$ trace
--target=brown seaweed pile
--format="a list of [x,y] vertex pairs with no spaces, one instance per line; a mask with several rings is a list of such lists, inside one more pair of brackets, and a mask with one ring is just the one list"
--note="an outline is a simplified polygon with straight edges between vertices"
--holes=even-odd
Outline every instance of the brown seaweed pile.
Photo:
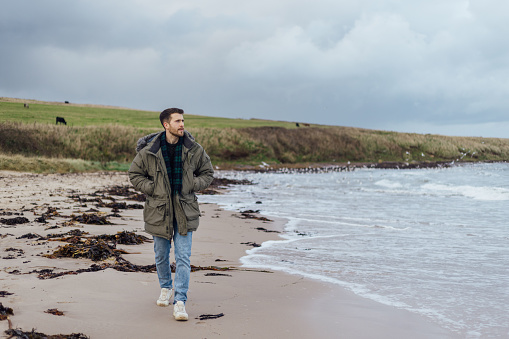
[[60,234],[48,234],[45,239],[47,240],[60,241],[71,242],[73,238],[77,237],[81,237],[90,233],[82,231],[79,229],[73,229],[73,230]]
[[10,218],[4,219],[6,218],[0,218],[0,223],[8,225],[13,225],[22,224],[30,222],[26,217],[13,217],[15,218]]
[[58,217],[62,216],[60,214],[55,207],[53,207],[49,206],[46,211],[47,212],[42,213],[40,217],[36,218],[35,221],[41,223],[47,223],[46,219],[53,219],[54,217]]
[[24,331],[20,329],[9,329],[4,332],[11,338],[32,339],[89,339],[89,337],[81,333],[63,334],[52,335],[48,335],[43,333],[37,332],[33,329],[30,331]]
[[87,272],[92,272],[111,268],[125,272],[153,272],[156,270],[155,265],[134,265],[120,256],[126,252],[116,248],[116,244],[135,245],[147,242],[151,242],[151,239],[133,232],[121,231],[114,235],[106,235],[106,234],[90,237],[82,236],[89,233],[76,229],[60,235],[48,235],[48,240],[59,241],[64,241],[70,243],[60,247],[51,254],[43,255],[46,257],[54,259],[63,257],[76,258],[87,258],[93,261],[100,261],[115,257],[115,263],[110,263],[94,264],[86,269],[80,269],[76,271],[70,271],[54,273],[52,269],[36,270],[29,273],[38,273],[39,279],[46,279],[55,278],[63,275],[76,274]]
[[9,316],[14,314],[12,308],[6,307],[1,303],[0,304],[0,320],[4,320],[8,319]]
[[[141,244],[145,242],[152,242],[152,240],[145,236],[134,233],[136,232],[121,231],[113,235],[105,234],[89,237],[87,238],[90,239],[103,240],[107,242],[112,242],[116,244],[131,245],[136,245]],[[78,229],[75,229],[68,232],[61,234],[49,234],[44,240],[68,242],[75,244],[83,241],[82,237],[89,234],[88,232],[85,232]]]
[[61,257],[78,258],[87,258],[93,261],[101,261],[117,255],[116,253],[126,253],[123,251],[116,249],[115,245],[108,243],[101,239],[87,238],[82,241],[77,241],[60,247],[50,255],[44,255],[52,259]]
[[43,237],[37,234],[33,233],[27,233],[21,236],[16,238],[17,239],[35,239],[33,238],[43,239]]
[[71,220],[74,221],[85,224],[104,225],[112,225],[113,223],[107,220],[106,216],[102,216],[97,213],[83,213],[82,215],[74,216],[76,215],[71,215]]
[[145,236],[137,234],[134,232],[123,231],[118,233],[114,235],[105,235],[107,234],[97,236],[98,239],[102,239],[108,241],[114,242],[117,244],[130,245],[134,245],[141,244],[145,242],[151,242],[152,240]]
[[43,312],[50,314],[60,316],[64,316],[64,313],[63,312],[58,310],[59,309],[53,308],[55,309],[49,309]]

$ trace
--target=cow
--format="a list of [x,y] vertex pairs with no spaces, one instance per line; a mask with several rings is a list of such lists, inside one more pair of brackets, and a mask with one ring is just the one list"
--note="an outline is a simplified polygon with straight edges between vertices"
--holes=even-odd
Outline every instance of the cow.
[[65,104],[69,104],[69,101],[65,101]]
[[310,127],[310,124],[306,123],[303,125],[306,127]]
[[296,123],[296,127],[300,127],[299,123]]
[[61,123],[65,125],[67,125],[67,124],[64,118],[62,117],[56,117],[56,124]]
[[29,104],[28,103],[24,103],[24,108],[28,108],[27,109],[29,108]]

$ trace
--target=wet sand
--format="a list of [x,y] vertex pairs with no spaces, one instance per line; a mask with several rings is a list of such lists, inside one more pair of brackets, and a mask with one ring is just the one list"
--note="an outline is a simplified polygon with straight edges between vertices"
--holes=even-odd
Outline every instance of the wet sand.
[[[204,269],[192,272],[186,309],[189,314],[189,322],[178,322],[173,319],[171,307],[158,307],[155,302],[160,292],[155,272],[125,272],[114,268],[115,257],[96,262],[86,258],[53,258],[46,257],[69,242],[49,240],[48,235],[63,234],[76,229],[89,233],[79,239],[125,231],[147,236],[143,231],[142,209],[120,209],[114,213],[110,207],[98,207],[97,197],[104,202],[125,202],[134,206],[144,203],[105,193],[92,194],[109,186],[129,185],[126,173],[63,174],[43,175],[0,171],[0,219],[26,218],[29,222],[12,225],[0,223],[1,290],[12,294],[0,298],[2,305],[13,309],[13,315],[9,316],[12,327],[28,331],[34,329],[47,335],[81,333],[92,338],[148,338],[152,337],[215,338],[456,338],[457,336],[420,316],[359,297],[338,286],[280,272],[250,269],[241,266],[239,260],[252,245],[279,238],[278,233],[270,233],[255,229],[260,227],[281,232],[286,220],[265,221],[254,219],[243,219],[240,214],[222,210],[212,204],[201,204],[202,217],[200,227],[193,237],[192,265],[204,268],[215,267],[229,269],[224,271]],[[145,242],[137,245],[116,245],[116,249],[124,250],[120,257],[138,267],[147,267],[154,264],[152,242]],[[71,215],[95,214],[113,223],[113,225],[96,225],[71,222]],[[89,269],[93,264],[102,265],[103,269],[75,274],[67,274],[51,279],[39,279],[41,272],[69,273]],[[10,324],[6,319],[0,322],[0,332],[3,338]],[[52,309],[64,312],[61,316],[45,312]],[[35,221],[46,213],[46,223]],[[20,237],[34,233],[36,237]],[[199,319],[208,314],[211,319]]]

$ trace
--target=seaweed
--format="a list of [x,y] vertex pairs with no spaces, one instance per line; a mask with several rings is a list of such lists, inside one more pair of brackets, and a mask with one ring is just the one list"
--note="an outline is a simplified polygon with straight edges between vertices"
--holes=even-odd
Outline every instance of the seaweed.
[[269,230],[262,227],[258,227],[254,229],[268,233],[281,233],[281,232],[274,230]]
[[126,197],[126,199],[130,200],[141,201],[142,202],[146,200],[146,198],[145,194],[135,192],[131,191],[132,187],[127,185],[125,186],[114,186],[107,188],[104,190],[100,190],[95,192],[95,194],[106,194],[118,196],[122,196]]
[[54,258],[62,257],[79,258],[87,258],[93,261],[99,261],[107,259],[111,257],[116,256],[116,252],[120,252],[124,253],[126,252],[116,249],[114,244],[112,245],[101,239],[86,238],[83,242],[79,241],[65,245],[60,247],[50,255],[45,255],[45,257]]
[[110,264],[110,267],[118,271],[127,272],[142,272],[147,273],[156,272],[156,266],[155,264],[147,265],[139,265],[133,264],[130,262],[126,260],[121,257],[117,257],[117,260],[115,264]]
[[97,213],[93,213],[87,214],[88,213],[84,213],[81,215],[77,215],[79,216],[71,215],[72,221],[76,221],[80,223],[86,224],[103,225],[110,225],[114,224],[107,220],[105,216],[101,216]]
[[0,320],[4,320],[8,319],[9,315],[14,315],[12,308],[6,307],[5,308],[1,302],[0,304]]
[[18,257],[23,256],[24,252],[22,249],[10,248],[8,248],[4,250],[8,252],[16,252],[17,255],[15,256],[14,254],[10,254],[5,257],[1,258],[4,259],[14,259]]
[[43,216],[37,218],[35,218],[34,221],[41,223],[49,223],[45,220],[47,219]]
[[79,269],[75,271],[68,271],[56,273],[53,273],[53,269],[34,270],[29,273],[39,273],[37,277],[42,280],[55,278],[67,275],[76,275],[80,273],[87,272],[94,272],[103,270],[109,267],[103,267],[103,265],[92,264],[89,268],[85,269]]
[[252,214],[254,213],[258,213],[261,211],[259,210],[243,210],[245,211],[240,211],[240,213],[248,213]]
[[143,205],[139,204],[128,204],[125,202],[117,202],[105,203],[101,201],[95,206],[100,207],[106,207],[118,210],[121,209],[143,209],[144,207]]
[[224,316],[223,312],[218,314],[203,314],[198,317],[197,317],[194,319],[203,320],[216,319]]
[[274,221],[265,217],[258,217],[251,214],[244,213],[240,215],[244,216],[243,217],[243,219],[254,219],[263,221],[267,222],[271,222]]
[[[130,245],[134,245],[141,244],[145,242],[152,242],[152,240],[142,235],[139,235],[134,232],[120,231],[113,235],[104,234],[86,238],[88,239],[92,239],[108,241],[117,244]],[[73,230],[62,234],[49,234],[46,238],[46,240],[55,241],[60,241],[67,242],[75,244],[83,241],[82,236],[90,234],[88,232],[84,232],[78,229]]]
[[257,243],[253,242],[242,242],[244,243],[240,243],[243,244],[248,245],[254,247],[261,247],[261,245]]
[[61,216],[59,212],[58,212],[56,207],[53,207],[49,206],[46,211],[41,215],[43,216],[47,219],[51,219],[52,217]]
[[[104,270],[110,268],[123,272],[136,272],[151,273],[156,272],[156,264],[146,265],[136,265],[117,255],[115,263],[110,263],[92,264],[89,268],[83,269],[79,269],[75,271],[69,271],[54,273],[52,269],[34,270],[29,273],[38,273],[38,278],[42,280],[55,278],[67,275],[75,275],[87,272],[95,272]],[[226,267],[208,266],[204,267],[191,265],[191,271],[194,272],[203,270],[222,271],[232,270],[233,268]],[[175,263],[172,263],[171,268],[173,273],[175,271]]]
[[33,233],[28,233],[16,238],[17,239],[31,239],[38,238],[38,240],[44,239],[45,238],[37,234]]
[[12,247],[10,248],[5,249],[5,251],[18,252],[18,254],[24,254],[24,251],[21,249],[19,249],[13,248]]
[[89,337],[81,333],[64,334],[48,335],[43,333],[37,332],[33,329],[30,331],[24,331],[20,329],[9,329],[4,332],[11,337],[8,338],[34,339],[89,339]]
[[234,215],[242,219],[253,219],[270,222],[274,221],[265,217],[261,217],[253,215],[254,214],[259,213],[259,210],[245,210],[247,211],[242,211],[240,212],[240,216],[236,215]]
[[[197,266],[191,265],[191,272],[194,272],[203,270],[222,271],[232,270],[232,268],[228,267],[209,266]],[[175,263],[172,263],[171,268],[172,268],[172,272],[174,271]]]
[[64,241],[68,241],[73,238],[78,237],[89,234],[88,232],[85,232],[78,229],[74,229],[72,230],[62,234],[48,234],[45,239],[45,240]]
[[89,268],[83,269],[79,269],[75,271],[67,271],[63,272],[53,273],[53,270],[47,269],[41,270],[39,271],[35,270],[29,273],[39,273],[37,277],[42,280],[55,278],[67,275],[76,275],[81,273],[101,271],[110,268],[112,268],[118,271],[127,272],[138,272],[149,273],[156,272],[156,268],[155,264],[149,265],[135,265],[124,259],[119,257],[115,264],[110,263],[92,264]]
[[205,276],[226,276],[231,277],[233,276],[229,274],[217,273],[206,273]]
[[31,222],[25,217],[17,217],[13,218],[10,218],[6,219],[2,218],[0,219],[0,223],[2,223],[8,225],[14,225],[27,223]]
[[57,208],[49,206],[46,211],[47,212],[42,213],[40,217],[36,218],[35,221],[41,223],[47,223],[46,219],[53,219],[53,217],[61,217],[60,213],[57,210]]
[[13,295],[14,294],[7,291],[0,291],[0,297],[5,297],[9,295]]
[[123,232],[117,232],[117,234],[113,235],[101,235],[97,236],[98,239],[102,239],[108,241],[112,241],[118,244],[131,245],[141,244],[148,241],[152,241],[147,237],[140,235],[136,234],[133,232],[121,231]]
[[49,309],[43,312],[50,314],[59,316],[63,316],[64,314],[64,312],[57,310],[59,309],[53,308],[55,309]]

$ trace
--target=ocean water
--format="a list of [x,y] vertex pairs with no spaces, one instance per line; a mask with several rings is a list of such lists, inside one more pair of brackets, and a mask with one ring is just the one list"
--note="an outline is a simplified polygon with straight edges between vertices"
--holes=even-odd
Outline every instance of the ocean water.
[[199,201],[216,203],[226,209],[239,211],[249,209],[258,210],[266,216],[281,217],[289,220],[279,241],[267,241],[260,247],[249,250],[241,260],[246,267],[280,270],[341,285],[366,298],[421,314],[467,338],[509,338],[509,164],[472,164],[438,169],[396,170],[362,169],[349,172],[336,172],[312,174],[298,174],[219,172],[216,176],[252,180],[256,185],[233,186],[226,195],[201,196]]

